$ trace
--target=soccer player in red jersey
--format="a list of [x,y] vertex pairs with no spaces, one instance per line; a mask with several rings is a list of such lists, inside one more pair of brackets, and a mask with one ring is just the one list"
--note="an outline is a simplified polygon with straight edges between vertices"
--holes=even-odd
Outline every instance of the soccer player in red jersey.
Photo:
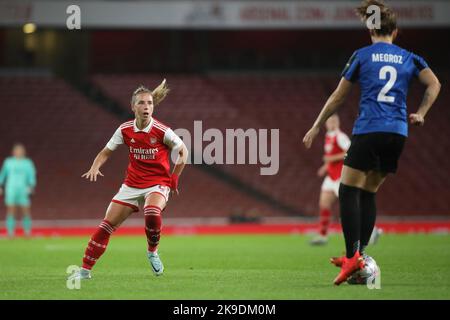
[[[338,198],[340,179],[346,153],[350,146],[351,142],[348,136],[340,130],[340,122],[338,114],[334,114],[325,122],[326,130],[324,149],[323,164],[319,169],[317,173],[319,177],[325,177],[321,187],[321,191],[319,201],[319,234],[310,241],[310,245],[325,245],[328,241],[328,231],[332,213],[331,215],[332,206]],[[369,244],[374,244],[378,239],[382,231],[375,226],[370,239]]]
[[324,164],[320,167],[317,173],[320,177],[326,176],[322,184],[319,202],[319,235],[312,239],[310,243],[312,245],[325,245],[328,241],[328,230],[330,222],[332,206],[338,198],[338,193],[341,174],[345,155],[350,145],[350,140],[346,134],[340,130],[340,123],[338,115],[334,114],[327,120],[325,124],[327,131],[325,136],[324,153],[323,160]]
[[[144,209],[145,225],[148,247],[147,255],[154,274],[158,276],[163,273],[164,268],[157,251],[160,235],[162,222],[161,213],[167,204],[170,192],[178,194],[178,179],[186,164],[188,152],[182,140],[168,127],[153,117],[154,106],[159,104],[169,92],[165,80],[153,91],[141,86],[135,90],[131,99],[131,108],[135,115],[135,119],[121,124],[107,144],[96,157],[90,169],[82,177],[95,182],[98,176],[104,176],[99,170],[118,146],[125,144],[129,151],[129,163],[124,183],[107,208],[106,215],[91,238],[85,251],[82,266],[79,272],[74,273],[70,278],[91,279],[91,270],[106,249],[111,235],[133,212],[138,212],[141,205]],[[169,159],[172,151],[179,153],[171,174]]]

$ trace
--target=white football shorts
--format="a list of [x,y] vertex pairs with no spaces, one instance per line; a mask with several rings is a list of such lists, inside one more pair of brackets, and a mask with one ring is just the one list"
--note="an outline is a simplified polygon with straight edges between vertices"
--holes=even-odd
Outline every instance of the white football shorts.
[[339,191],[340,179],[334,181],[327,175],[324,180],[322,184],[321,189],[323,191],[329,191],[333,192],[338,198]]
[[165,199],[167,203],[168,201],[170,192],[170,188],[168,186],[158,185],[153,186],[149,188],[142,189],[134,188],[128,186],[123,183],[117,194],[113,197],[112,202],[120,204],[133,208],[135,211],[139,211],[139,207],[144,205],[146,199],[150,194],[155,193],[161,194]]

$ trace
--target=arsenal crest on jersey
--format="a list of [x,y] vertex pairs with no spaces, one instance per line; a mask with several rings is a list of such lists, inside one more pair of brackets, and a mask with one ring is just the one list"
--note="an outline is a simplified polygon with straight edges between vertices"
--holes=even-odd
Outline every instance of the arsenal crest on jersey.
[[155,144],[157,142],[157,138],[153,136],[151,136],[150,139],[150,144]]

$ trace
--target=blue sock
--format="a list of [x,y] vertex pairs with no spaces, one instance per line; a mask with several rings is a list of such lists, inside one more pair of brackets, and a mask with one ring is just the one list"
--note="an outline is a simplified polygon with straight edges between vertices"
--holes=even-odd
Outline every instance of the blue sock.
[[22,223],[23,229],[26,236],[30,236],[31,235],[32,221],[30,216],[29,215],[25,215],[24,217],[23,215]]
[[7,214],[6,219],[6,223],[5,223],[7,231],[9,237],[13,237],[15,234],[15,228],[16,222],[13,214]]

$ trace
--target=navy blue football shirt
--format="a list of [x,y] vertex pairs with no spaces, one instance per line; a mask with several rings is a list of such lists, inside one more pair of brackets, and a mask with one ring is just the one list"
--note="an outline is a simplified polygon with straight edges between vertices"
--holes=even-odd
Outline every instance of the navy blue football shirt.
[[359,49],[353,53],[342,73],[343,77],[349,81],[360,83],[361,94],[358,119],[354,123],[353,134],[361,134],[375,132],[389,132],[407,136],[408,130],[407,110],[406,101],[409,85],[413,77],[417,77],[420,71],[429,67],[423,58],[393,44],[378,42],[369,46]]

